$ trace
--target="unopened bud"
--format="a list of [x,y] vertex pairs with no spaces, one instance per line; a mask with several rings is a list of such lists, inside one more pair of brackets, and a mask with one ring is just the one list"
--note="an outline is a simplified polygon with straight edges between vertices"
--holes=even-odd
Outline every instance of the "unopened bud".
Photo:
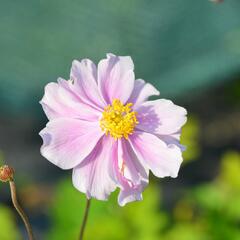
[[11,181],[9,180],[13,179],[14,171],[15,170],[7,165],[3,165],[5,166],[1,166],[0,169],[0,181],[4,182]]

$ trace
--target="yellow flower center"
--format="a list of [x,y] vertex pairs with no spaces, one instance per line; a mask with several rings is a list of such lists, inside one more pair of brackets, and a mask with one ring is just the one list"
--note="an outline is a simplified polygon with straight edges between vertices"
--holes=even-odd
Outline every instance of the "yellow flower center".
[[132,103],[129,103],[125,105],[118,99],[114,99],[111,105],[106,106],[102,114],[102,117],[100,121],[100,126],[102,130],[103,131],[104,131],[106,135],[110,134],[115,140],[123,137],[127,139],[128,139],[128,135],[133,133],[135,127],[138,123],[137,116],[137,112],[132,111]]

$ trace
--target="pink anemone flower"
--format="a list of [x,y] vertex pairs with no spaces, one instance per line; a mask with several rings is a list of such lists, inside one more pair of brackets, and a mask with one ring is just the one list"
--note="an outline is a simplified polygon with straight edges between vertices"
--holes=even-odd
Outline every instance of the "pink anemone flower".
[[108,197],[118,186],[119,190],[118,203],[122,206],[129,202],[142,199],[142,192],[148,183],[149,169],[156,177],[177,177],[182,159],[182,147],[179,142],[181,128],[186,122],[186,110],[169,100],[163,99],[148,101],[149,96],[159,95],[159,91],[150,84],[141,79],[135,80],[133,60],[128,56],[116,56],[112,54],[108,54],[106,59],[101,60],[97,67],[90,59],[84,59],[80,61],[74,60],[72,66],[70,74],[70,81],[59,78],[57,83],[46,84],[44,96],[40,102],[49,120],[45,128],[40,132],[43,142],[41,149],[41,154],[52,163],[63,169],[73,169],[72,181],[75,188],[86,194],[88,199],[93,198],[106,201]]

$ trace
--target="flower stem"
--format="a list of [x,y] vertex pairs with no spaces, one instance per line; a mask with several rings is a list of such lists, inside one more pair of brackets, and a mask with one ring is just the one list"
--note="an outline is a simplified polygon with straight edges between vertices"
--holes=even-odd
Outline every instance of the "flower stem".
[[91,202],[90,199],[87,199],[86,206],[84,214],[84,216],[81,227],[79,240],[83,240],[84,231],[86,226],[87,221],[89,213],[90,205]]
[[9,182],[11,192],[11,196],[13,204],[18,213],[22,219],[24,223],[25,227],[27,231],[28,237],[29,240],[34,240],[33,233],[30,223],[27,216],[22,208],[18,202],[17,198],[16,187],[13,179],[12,178]]

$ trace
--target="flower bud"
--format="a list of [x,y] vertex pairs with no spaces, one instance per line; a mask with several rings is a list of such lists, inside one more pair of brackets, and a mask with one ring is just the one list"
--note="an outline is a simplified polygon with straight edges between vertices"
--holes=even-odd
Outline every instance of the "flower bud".
[[1,166],[0,169],[0,181],[5,182],[10,181],[13,177],[14,173],[14,169],[8,166],[9,165],[3,165],[5,166]]

